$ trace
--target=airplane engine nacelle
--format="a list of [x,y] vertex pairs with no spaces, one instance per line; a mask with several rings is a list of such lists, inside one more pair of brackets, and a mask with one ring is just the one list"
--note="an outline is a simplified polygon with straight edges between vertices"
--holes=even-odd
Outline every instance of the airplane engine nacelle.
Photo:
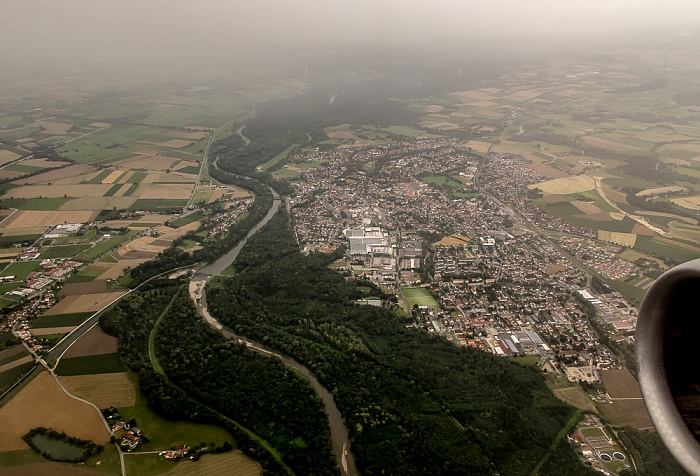
[[700,476],[700,258],[678,266],[664,273],[648,291],[641,306],[635,335],[638,376],[645,404],[658,434],[671,453],[690,474]]

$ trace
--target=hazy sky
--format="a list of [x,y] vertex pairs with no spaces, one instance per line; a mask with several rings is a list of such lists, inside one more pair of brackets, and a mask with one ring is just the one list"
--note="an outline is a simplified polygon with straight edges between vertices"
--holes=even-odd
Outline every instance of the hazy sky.
[[320,48],[332,48],[339,42],[360,44],[364,49],[382,45],[397,49],[404,45],[453,45],[459,39],[474,37],[502,37],[565,35],[572,38],[584,35],[597,38],[610,33],[630,30],[671,29],[681,34],[700,32],[700,2],[696,0],[589,0],[583,1],[559,0],[275,0],[0,0],[0,55],[6,58],[24,56],[30,61],[42,59],[81,59],[97,61],[186,61],[188,57],[206,52],[209,57],[225,57],[243,51],[264,56],[270,49],[291,47],[301,42]]

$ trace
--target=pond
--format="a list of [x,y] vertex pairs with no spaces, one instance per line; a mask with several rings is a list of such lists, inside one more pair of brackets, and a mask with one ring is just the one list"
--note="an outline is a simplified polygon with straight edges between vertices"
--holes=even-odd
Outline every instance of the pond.
[[32,437],[32,442],[41,453],[47,452],[51,455],[51,459],[62,460],[72,460],[76,461],[80,459],[83,454],[84,449],[70,443],[39,433]]

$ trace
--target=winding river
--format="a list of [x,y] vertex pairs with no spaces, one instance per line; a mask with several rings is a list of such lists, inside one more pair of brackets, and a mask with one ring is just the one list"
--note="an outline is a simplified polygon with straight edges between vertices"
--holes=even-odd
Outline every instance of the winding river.
[[267,356],[279,359],[283,363],[306,377],[323,402],[328,418],[333,448],[336,456],[337,462],[343,476],[356,476],[356,470],[348,433],[344,420],[336,405],[330,392],[323,386],[309,369],[293,359],[259,343],[235,334],[221,325],[208,311],[206,301],[206,283],[214,276],[220,274],[235,261],[240,251],[250,237],[258,231],[275,215],[281,203],[281,196],[271,189],[273,194],[273,205],[263,219],[250,230],[244,239],[227,253],[212,263],[206,265],[199,269],[192,279],[189,286],[190,294],[196,305],[198,311],[207,322],[222,333],[225,337],[236,340],[254,351]]

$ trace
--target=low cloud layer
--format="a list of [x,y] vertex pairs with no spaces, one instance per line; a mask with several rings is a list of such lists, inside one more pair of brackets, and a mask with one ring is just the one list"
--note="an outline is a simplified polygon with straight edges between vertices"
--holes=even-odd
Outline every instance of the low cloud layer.
[[343,0],[329,1],[307,0],[261,0],[254,2],[219,0],[186,1],[182,0],[64,0],[58,1],[30,0],[3,0],[0,6],[0,54],[6,58],[53,62],[74,61],[109,63],[171,63],[191,58],[226,59],[243,54],[262,59],[276,51],[297,47],[330,48],[352,45],[365,49],[380,48],[402,49],[424,45],[454,47],[479,39],[557,36],[561,39],[602,38],[612,35],[635,34],[643,38],[651,32],[684,35],[700,31],[700,3],[693,0],[643,1],[635,0],[591,0],[584,2],[553,0],[532,0],[525,2],[506,0],[481,1],[463,0]]

